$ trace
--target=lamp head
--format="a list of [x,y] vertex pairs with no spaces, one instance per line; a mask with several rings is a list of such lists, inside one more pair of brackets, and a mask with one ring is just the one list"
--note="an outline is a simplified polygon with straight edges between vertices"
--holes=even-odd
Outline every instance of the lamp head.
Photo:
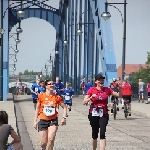
[[25,15],[25,11],[21,10],[20,9],[17,13],[17,16],[21,18],[23,18]]
[[103,12],[101,15],[101,17],[105,20],[106,20],[110,19],[111,15],[109,12]]

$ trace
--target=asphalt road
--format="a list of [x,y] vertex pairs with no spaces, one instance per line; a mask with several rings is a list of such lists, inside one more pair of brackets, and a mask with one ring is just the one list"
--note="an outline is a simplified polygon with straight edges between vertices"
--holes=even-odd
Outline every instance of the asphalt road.
[[[109,123],[108,123],[106,135],[107,141],[107,150],[150,150],[150,141],[149,143],[150,135],[150,118],[136,115],[132,114],[133,115],[126,120],[124,117],[123,111],[121,110],[120,110],[117,115],[117,119],[113,121],[113,116],[110,115]],[[83,98],[79,97],[75,98],[74,97],[72,110],[73,111],[69,112],[69,116],[67,119],[67,125],[65,126],[59,126],[55,142],[55,150],[92,150],[91,143],[91,127],[90,125],[87,117],[88,113],[88,106],[83,106],[82,103],[82,99]],[[22,116],[22,123],[23,121],[25,126],[22,127],[26,129],[26,131],[24,131],[26,137],[24,141],[22,141],[24,146],[24,150],[39,150],[40,148],[39,144],[40,140],[39,137],[39,133],[33,127],[34,111],[33,106],[32,99],[27,99],[29,100],[22,100],[16,104],[20,107],[20,113]],[[59,111],[60,115],[59,120],[59,123],[62,118],[62,110],[60,107]],[[24,135],[22,131],[22,136]],[[29,147],[28,145],[30,145],[30,149]]]

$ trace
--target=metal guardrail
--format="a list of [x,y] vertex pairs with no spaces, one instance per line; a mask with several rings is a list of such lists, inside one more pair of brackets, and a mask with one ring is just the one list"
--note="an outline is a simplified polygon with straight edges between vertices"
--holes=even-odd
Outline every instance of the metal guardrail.
[[[12,87],[10,88],[9,89],[9,93],[13,93],[11,94],[16,95],[16,87]],[[23,85],[21,95],[25,95],[25,92],[24,87]],[[31,95],[31,91],[28,87],[27,90],[27,95]]]

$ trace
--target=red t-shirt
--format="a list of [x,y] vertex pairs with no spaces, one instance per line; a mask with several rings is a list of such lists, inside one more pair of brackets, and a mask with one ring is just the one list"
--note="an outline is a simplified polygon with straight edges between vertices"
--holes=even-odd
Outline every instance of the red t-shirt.
[[118,83],[117,82],[113,82],[110,84],[114,87],[112,88],[118,87]]
[[132,95],[132,87],[129,83],[125,83],[123,84],[122,85],[122,96],[127,96],[125,95],[129,96]]
[[104,107],[103,112],[104,114],[108,114],[107,103],[108,105],[108,96],[110,96],[112,94],[113,90],[111,88],[107,87],[103,87],[103,89],[101,90],[99,90],[95,87],[91,87],[86,94],[90,96],[92,96],[94,94],[98,95],[96,96],[98,97],[93,97],[91,100],[92,103],[91,103],[89,111],[90,111],[91,114],[93,109],[94,108],[98,106]]

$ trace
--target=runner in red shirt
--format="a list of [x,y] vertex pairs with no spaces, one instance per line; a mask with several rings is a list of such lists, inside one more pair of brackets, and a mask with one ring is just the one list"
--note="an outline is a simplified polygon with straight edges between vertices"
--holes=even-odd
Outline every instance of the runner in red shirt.
[[[119,83],[116,78],[113,78],[113,82],[110,83],[110,88],[115,92],[119,92]],[[116,98],[117,110],[118,112],[119,110],[118,101],[118,97],[112,96],[111,99],[111,106],[110,104],[111,110],[111,114],[113,114],[113,103]]]
[[96,150],[97,148],[97,141],[99,130],[100,127],[100,148],[101,150],[105,150],[105,141],[106,143],[105,137],[106,127],[108,123],[109,117],[107,106],[108,102],[108,97],[111,95],[118,97],[121,97],[121,88],[119,88],[119,92],[118,93],[113,91],[110,87],[104,87],[104,82],[105,76],[104,78],[101,74],[97,74],[95,78],[95,87],[91,87],[87,92],[83,102],[84,105],[88,104],[89,101],[91,101],[91,105],[90,106],[88,118],[90,122],[90,124],[92,128],[93,150]]
[[122,84],[122,95],[123,101],[122,101],[124,105],[124,100],[129,100],[129,116],[131,116],[131,100],[132,92],[132,88],[131,84],[126,81],[128,80],[124,80],[124,82]]

